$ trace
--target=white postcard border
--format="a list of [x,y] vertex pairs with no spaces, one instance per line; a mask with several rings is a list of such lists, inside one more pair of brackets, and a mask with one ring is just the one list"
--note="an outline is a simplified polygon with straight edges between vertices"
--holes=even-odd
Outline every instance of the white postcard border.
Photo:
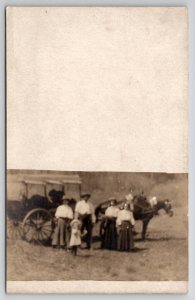
[[159,294],[166,293],[170,294],[181,293],[187,293],[188,289],[188,281],[124,281],[88,281],[7,281],[7,288],[6,286],[7,293],[22,294],[28,293],[33,294],[43,294],[41,293],[51,294],[55,293],[60,294],[66,293],[67,294],[121,294],[136,293],[143,294],[152,293]]

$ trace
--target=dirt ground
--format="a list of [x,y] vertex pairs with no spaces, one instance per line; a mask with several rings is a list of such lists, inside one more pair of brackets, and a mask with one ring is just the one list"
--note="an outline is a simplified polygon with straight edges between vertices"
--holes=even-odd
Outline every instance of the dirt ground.
[[[148,239],[144,242],[139,240],[139,234],[136,238],[135,244],[138,252],[130,253],[124,253],[99,249],[100,242],[94,242],[93,246],[93,250],[80,249],[77,258],[72,257],[71,254],[64,251],[36,245],[29,244],[22,240],[8,241],[7,247],[7,279],[10,280],[125,280],[130,281],[135,280],[187,280],[187,237],[186,233],[180,234],[179,229],[175,230],[173,225],[180,211],[176,210],[173,218],[164,215],[156,217],[151,221],[148,234]],[[136,230],[140,232],[140,221],[136,225]],[[94,233],[99,229],[96,227]]]
[[169,182],[153,186],[156,194],[161,193],[165,196],[171,196],[174,212],[174,216],[170,217],[163,212],[158,216],[154,217],[149,224],[147,238],[144,242],[139,240],[141,235],[141,221],[136,222],[135,230],[139,233],[135,237],[135,245],[138,251],[131,253],[126,253],[114,251],[100,250],[100,243],[97,238],[99,227],[99,223],[97,223],[94,229],[94,241],[92,250],[80,249],[77,257],[72,257],[71,254],[64,251],[38,245],[32,245],[19,239],[15,240],[7,239],[7,280],[45,280],[50,281],[55,280],[117,280],[134,281],[145,280],[150,281],[183,280],[187,280],[188,274],[188,245],[187,234],[188,230],[187,225],[187,178],[180,178]]

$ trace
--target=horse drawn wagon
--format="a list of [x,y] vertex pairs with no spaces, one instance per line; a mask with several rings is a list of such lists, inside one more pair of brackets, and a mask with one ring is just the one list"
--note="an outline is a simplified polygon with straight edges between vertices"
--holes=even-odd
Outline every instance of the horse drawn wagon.
[[62,198],[64,194],[71,199],[70,204],[74,207],[76,200],[80,199],[81,185],[81,181],[79,175],[66,175],[58,177],[58,180],[54,180],[49,176],[38,176],[34,178],[27,176],[20,181],[16,176],[8,175],[7,200],[7,238],[21,238],[29,242],[44,244],[48,243],[50,241],[55,225],[55,213],[56,209],[62,202]]

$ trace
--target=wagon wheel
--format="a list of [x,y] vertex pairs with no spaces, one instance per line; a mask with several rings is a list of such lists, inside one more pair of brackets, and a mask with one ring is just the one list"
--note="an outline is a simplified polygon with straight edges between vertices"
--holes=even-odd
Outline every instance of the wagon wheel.
[[23,235],[22,223],[16,220],[14,220],[7,218],[7,225],[6,230],[7,228],[6,232],[8,240],[9,239],[15,239],[13,240],[21,238]]
[[43,244],[47,243],[50,239],[52,234],[53,228],[52,216],[51,215],[46,209],[36,208],[30,211],[25,217],[23,221],[23,235],[25,240],[29,242],[40,243],[38,244]]

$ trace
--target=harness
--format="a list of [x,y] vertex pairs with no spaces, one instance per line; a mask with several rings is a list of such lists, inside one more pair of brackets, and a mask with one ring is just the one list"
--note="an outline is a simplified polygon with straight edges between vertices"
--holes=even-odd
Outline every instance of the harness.
[[138,208],[142,209],[142,214],[146,214],[154,212],[154,210],[152,209],[147,208],[141,205],[136,203],[135,205],[134,203],[134,207],[138,207]]

